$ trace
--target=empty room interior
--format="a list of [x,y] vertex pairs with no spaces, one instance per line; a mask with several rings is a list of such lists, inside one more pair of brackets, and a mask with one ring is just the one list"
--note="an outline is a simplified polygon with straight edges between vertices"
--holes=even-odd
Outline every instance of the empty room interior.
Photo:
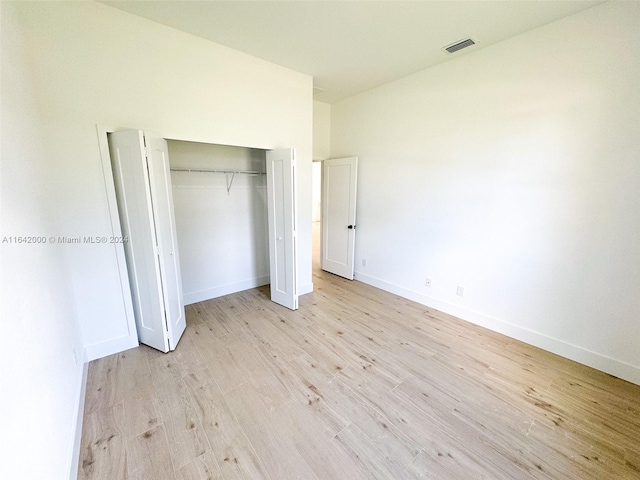
[[636,1],[83,1],[1,1],[1,319],[10,339],[2,348],[1,479],[640,479],[640,2]]

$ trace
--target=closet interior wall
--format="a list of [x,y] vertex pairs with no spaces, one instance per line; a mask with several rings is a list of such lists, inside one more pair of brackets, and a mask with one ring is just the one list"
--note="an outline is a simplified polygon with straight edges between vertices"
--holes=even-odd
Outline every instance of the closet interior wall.
[[[269,283],[268,229],[267,216],[266,175],[257,175],[172,171],[173,194],[184,298],[186,305],[244,290]],[[265,172],[266,151],[261,149],[168,140],[171,169],[197,169]]]

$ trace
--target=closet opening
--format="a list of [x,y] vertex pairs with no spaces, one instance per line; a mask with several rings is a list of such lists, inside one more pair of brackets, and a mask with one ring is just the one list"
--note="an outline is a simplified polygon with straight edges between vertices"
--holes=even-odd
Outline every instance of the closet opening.
[[268,284],[272,301],[293,310],[298,309],[296,206],[296,171],[295,150],[287,148],[269,150],[166,139],[156,134],[139,130],[109,131],[98,127],[105,176],[107,192],[114,234],[128,240],[115,246],[117,260],[127,273],[121,276],[124,305],[130,330],[128,339],[132,340],[135,333],[138,341],[165,352],[175,349],[186,326],[183,306]]
[[169,151],[176,229],[179,247],[184,301],[186,305],[269,284],[270,278],[267,207],[266,150],[261,149],[173,140],[167,140]]

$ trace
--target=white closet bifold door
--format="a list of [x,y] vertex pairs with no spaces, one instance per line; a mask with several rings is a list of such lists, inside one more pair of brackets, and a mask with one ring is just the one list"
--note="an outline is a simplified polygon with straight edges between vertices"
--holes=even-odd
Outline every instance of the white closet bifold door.
[[267,179],[269,246],[270,272],[270,288],[272,301],[293,310],[298,309],[297,276],[297,250],[295,188],[295,153],[293,149],[274,149],[266,152]]
[[129,130],[109,134],[110,152],[122,231],[127,240],[125,245],[128,273],[139,341],[163,352],[174,350],[186,326],[180,274],[167,145],[165,140],[151,134],[136,130]]

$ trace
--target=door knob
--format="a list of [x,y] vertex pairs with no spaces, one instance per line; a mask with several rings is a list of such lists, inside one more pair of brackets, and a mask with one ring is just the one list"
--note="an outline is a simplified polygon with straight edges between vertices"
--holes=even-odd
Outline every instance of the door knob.
[[355,229],[356,227],[356,225],[348,225],[348,227],[346,228],[351,229]]

